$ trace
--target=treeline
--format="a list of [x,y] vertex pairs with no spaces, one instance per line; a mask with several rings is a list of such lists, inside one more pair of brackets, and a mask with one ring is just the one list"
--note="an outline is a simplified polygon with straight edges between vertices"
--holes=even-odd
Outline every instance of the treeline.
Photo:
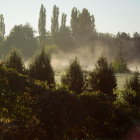
[[45,5],[41,5],[38,22],[38,36],[35,36],[35,32],[33,28],[29,24],[23,25],[15,25],[8,36],[5,36],[5,27],[4,18],[1,14],[0,19],[0,49],[1,55],[5,54],[13,47],[21,50],[24,57],[29,57],[37,50],[41,47],[49,45],[56,45],[60,50],[65,51],[70,51],[74,52],[76,48],[83,49],[88,48],[92,55],[96,54],[96,49],[100,49],[101,51],[106,50],[106,55],[110,58],[119,58],[123,56],[123,59],[130,62],[134,60],[139,60],[140,44],[140,34],[136,32],[133,36],[130,36],[129,33],[122,32],[118,32],[118,34],[114,35],[107,33],[99,33],[95,27],[95,19],[93,15],[85,8],[80,12],[77,8],[73,8],[71,12],[70,25],[65,24],[69,22],[67,20],[67,16],[64,12],[61,16],[61,23],[59,23],[60,14],[59,13],[59,8],[55,5],[53,8],[51,20],[51,32],[46,27],[46,20],[47,16]]
[[67,140],[78,139],[113,138],[122,139],[133,138],[139,128],[140,114],[139,110],[140,106],[140,88],[139,73],[135,72],[132,78],[126,82],[124,89],[118,91],[115,75],[111,65],[108,63],[106,58],[100,57],[97,62],[94,70],[88,73],[82,70],[78,57],[72,60],[66,72],[62,77],[62,84],[58,86],[55,82],[54,71],[51,65],[51,57],[43,48],[39,55],[37,56],[31,61],[28,69],[23,65],[22,59],[17,50],[13,50],[7,59],[3,60],[0,65],[0,137],[3,139],[36,139]]

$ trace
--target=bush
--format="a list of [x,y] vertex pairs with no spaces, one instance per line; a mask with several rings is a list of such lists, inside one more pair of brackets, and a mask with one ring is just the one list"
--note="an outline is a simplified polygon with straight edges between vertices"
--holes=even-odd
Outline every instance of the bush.
[[10,52],[9,57],[8,55],[5,61],[5,66],[9,68],[13,68],[14,69],[18,71],[16,72],[22,73],[26,70],[25,69],[22,59],[22,58],[19,51],[16,49],[14,49]]
[[121,59],[114,59],[112,63],[112,67],[116,73],[126,73],[131,71],[128,69],[126,61],[124,59],[120,58]]
[[129,89],[134,90],[136,92],[140,92],[140,83],[139,76],[139,72],[135,71],[137,72],[134,72],[132,77],[128,80],[126,82],[125,87]]

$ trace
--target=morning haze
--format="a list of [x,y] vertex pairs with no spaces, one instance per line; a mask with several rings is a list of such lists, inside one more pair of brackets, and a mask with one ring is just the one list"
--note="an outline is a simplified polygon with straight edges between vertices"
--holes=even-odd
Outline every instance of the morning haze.
[[13,0],[11,1],[5,0],[0,3],[0,139],[5,140],[84,140],[140,140],[140,78],[139,74],[140,66],[140,21],[139,17],[140,13],[140,2],[136,0],[73,0],[69,1],[65,0],[23,0],[25,1]]

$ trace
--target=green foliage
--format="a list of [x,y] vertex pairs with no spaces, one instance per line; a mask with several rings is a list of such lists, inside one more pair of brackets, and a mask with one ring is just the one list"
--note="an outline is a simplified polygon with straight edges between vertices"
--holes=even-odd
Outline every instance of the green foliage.
[[58,46],[64,50],[66,50],[70,49],[74,46],[74,42],[72,36],[72,34],[70,28],[66,26],[67,15],[63,13],[62,16],[61,21],[61,25],[58,33],[57,42]]
[[3,62],[5,62],[5,66],[9,68],[12,68],[16,70],[20,73],[24,73],[25,69],[22,59],[21,55],[20,54],[19,50],[15,49],[13,49],[8,56],[7,56],[5,61]]
[[[86,42],[93,46],[95,43],[89,42],[94,40],[96,36],[95,23],[94,15],[91,15],[87,9],[83,9],[81,13],[77,8],[73,8],[71,15],[71,24],[70,29],[66,24],[67,18],[66,14],[62,14],[61,25],[59,28],[59,8],[55,5],[53,9],[51,32],[52,33],[46,32],[46,8],[41,4],[38,27],[40,46],[46,48],[41,50],[40,54],[34,58],[33,62],[29,65],[29,75],[24,75],[24,67],[21,56],[17,50],[13,50],[5,62],[0,64],[0,139],[39,139],[60,140],[83,139],[114,138],[119,139],[125,135],[132,126],[139,123],[140,119],[140,94],[139,96],[140,88],[139,74],[135,72],[131,79],[127,81],[124,89],[120,90],[116,90],[116,80],[114,72],[129,72],[126,62],[120,56],[120,59],[116,59],[112,62],[112,66],[108,64],[107,60],[102,57],[98,60],[95,69],[91,73],[82,71],[80,64],[77,58],[71,61],[68,69],[62,79],[62,85],[54,89],[55,84],[54,73],[51,63],[50,55],[44,49],[52,53],[57,49],[56,45],[57,45],[66,51],[74,46],[82,45]],[[4,19],[2,15],[0,15],[0,44],[1,54],[13,47],[15,47],[22,50],[24,56],[30,56],[35,51],[38,46],[38,37],[35,37],[33,29],[29,24],[23,25],[18,25],[13,28],[8,37],[4,39],[5,29]],[[133,48],[134,53],[133,55],[137,54],[139,48],[140,36],[137,32],[132,39],[129,34],[123,33],[119,33],[115,36],[108,34],[98,33],[98,41],[105,46],[111,46],[112,53],[115,54],[118,43],[122,49],[124,47],[129,46],[129,42],[136,47],[130,47],[129,51]],[[89,84],[89,80],[92,91],[89,89],[85,89]],[[50,46],[46,46],[46,42],[51,44]]]
[[124,105],[128,107],[132,107],[133,106],[135,102],[136,92],[130,89],[124,88],[126,89],[120,90],[116,90],[115,93],[117,97],[117,101],[116,99],[117,104],[122,105]]
[[[140,102],[139,104],[140,98],[140,85],[139,74],[136,70],[136,72],[134,72],[133,76],[128,80],[126,81],[125,88],[133,92],[128,92],[128,94],[125,94],[126,101],[127,101],[132,105],[137,106],[135,107],[140,107]],[[134,94],[131,94],[132,93]]]
[[38,25],[38,29],[40,42],[40,46],[43,47],[44,47],[45,43],[46,33],[46,10],[44,6],[43,5],[42,3],[40,10],[39,18]]
[[128,69],[126,61],[124,59],[120,58],[121,59],[114,59],[112,63],[112,66],[115,72],[118,73],[124,73],[129,72],[129,69]]
[[18,25],[14,26],[14,27],[11,31],[5,42],[5,48],[6,46],[5,50],[8,49],[6,50],[11,50],[12,47],[14,47],[21,50],[21,51],[23,55],[24,56],[28,57],[33,54],[33,53],[38,47],[37,41],[36,40],[34,34],[33,28],[28,24],[24,25]]
[[108,132],[107,128],[109,128],[108,122],[110,119],[112,112],[112,108],[105,100],[103,103],[102,99],[106,97],[104,96],[103,98],[103,94],[99,93],[98,94],[102,96],[98,96],[93,93],[89,94],[84,93],[80,95],[73,94],[69,94],[68,90],[65,94],[64,90],[55,90],[55,91],[43,94],[39,101],[39,120],[41,121],[42,127],[46,134],[46,138],[54,140],[57,139],[57,140],[66,139],[66,140],[71,139],[94,139],[98,137],[108,137]]
[[29,73],[32,78],[43,81],[47,81],[49,86],[49,87],[53,87],[55,86],[54,73],[53,69],[51,65],[51,59],[49,54],[47,53],[46,53],[45,49],[42,49],[41,53],[37,56],[35,58],[31,64],[30,63],[29,69]]
[[[103,93],[99,91],[95,92],[89,92],[78,94],[76,94],[63,85],[56,89],[49,89],[46,81],[33,80],[28,76],[23,75],[19,73],[13,69],[9,69],[2,64],[0,66],[0,128],[1,132],[0,136],[4,138],[21,139],[44,139],[59,140],[80,139],[84,139],[107,138],[119,138],[124,135],[133,124],[133,121],[137,121],[140,120],[139,115],[139,106],[136,107],[136,92],[131,90],[126,89],[121,91],[115,91],[117,99],[114,103],[110,102],[110,98]],[[81,81],[79,73],[83,74],[78,60],[74,59],[70,64],[71,71],[69,70],[73,75],[74,81],[74,87],[78,87],[76,93],[82,90],[79,88],[79,84]],[[108,66],[105,59],[100,62],[98,66]],[[75,77],[78,79],[76,81]]]
[[58,22],[59,18],[59,8],[55,5],[54,4],[53,11],[51,21],[51,34],[53,38],[54,42],[55,42],[58,34],[59,28],[59,20]]
[[17,70],[11,69],[8,68],[2,65],[0,67],[0,85],[1,83],[0,87],[4,89],[9,89],[13,91],[21,91],[21,94],[23,90],[24,91],[27,85],[27,80],[28,82],[27,77],[29,77],[18,73]]
[[66,27],[66,24],[67,16],[64,12],[62,15],[61,22],[61,27]]
[[98,90],[108,95],[112,95],[113,91],[113,89],[115,89],[117,85],[116,80],[115,74],[112,68],[107,62],[106,58],[102,57],[98,59],[95,70],[93,70],[90,74],[90,84],[94,91],[98,91]]
[[140,83],[139,76],[139,72],[135,71],[137,72],[134,72],[132,77],[128,80],[126,82],[125,87],[129,89],[133,90],[138,93],[139,91],[140,93]]
[[79,11],[77,10],[78,9],[74,7],[72,10],[71,15],[71,26],[73,38],[76,40],[78,39],[78,17]]
[[95,30],[95,28],[94,21],[95,23],[93,15],[91,16],[87,9],[83,9],[82,12],[83,13],[80,13],[78,18],[79,30],[78,28],[79,36],[80,38],[85,39],[85,38],[89,39]]
[[5,26],[4,19],[3,15],[0,15],[0,38],[4,39],[5,33]]
[[17,92],[13,92],[9,90],[5,90],[0,88],[0,116],[1,120],[0,121],[1,137],[3,133],[4,138],[6,138],[9,136],[10,139],[21,139],[22,136],[22,139],[32,138],[36,137],[37,133],[36,135],[33,134],[36,129],[38,128],[39,120],[38,120],[36,115],[33,112],[32,106],[36,103],[36,97],[29,96],[31,95],[27,93],[24,93],[22,96],[21,94]]
[[82,71],[81,67],[77,58],[75,58],[75,59],[71,61],[68,69],[65,75],[63,77],[62,75],[62,80],[61,80],[63,84],[68,86],[69,89],[77,93],[81,93],[84,89],[85,82],[84,79],[83,71]]
[[71,27],[73,36],[75,40],[79,40],[81,42],[82,40],[82,43],[86,43],[86,42],[90,41],[90,40],[95,38],[96,31],[95,30],[95,20],[93,15],[90,15],[89,11],[88,10],[84,8],[82,11],[83,12],[80,12],[76,9],[78,8],[74,8],[72,9],[71,18]]

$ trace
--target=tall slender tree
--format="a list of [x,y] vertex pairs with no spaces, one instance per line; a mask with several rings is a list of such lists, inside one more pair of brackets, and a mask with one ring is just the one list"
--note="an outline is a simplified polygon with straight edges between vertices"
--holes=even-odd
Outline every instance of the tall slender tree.
[[77,8],[74,7],[72,10],[71,15],[71,24],[72,34],[74,39],[77,40],[78,30],[78,13],[79,13],[77,9]]
[[5,27],[4,18],[2,14],[0,16],[0,36],[3,40],[4,39],[5,31]]
[[67,15],[63,13],[62,15],[60,28],[58,33],[57,42],[56,42],[58,46],[62,48],[63,49],[68,49],[72,47],[74,43],[73,44],[73,40],[70,28],[69,27],[68,28],[66,24],[67,16]]
[[46,10],[43,4],[42,3],[40,10],[39,19],[38,24],[38,28],[40,43],[40,44],[42,48],[45,44],[46,32]]
[[52,22],[51,25],[51,33],[54,40],[55,42],[59,29],[59,20],[58,22],[59,18],[59,8],[55,5],[54,4],[53,11],[51,21]]
[[66,22],[67,16],[64,12],[62,15],[61,22],[61,27],[66,27]]

